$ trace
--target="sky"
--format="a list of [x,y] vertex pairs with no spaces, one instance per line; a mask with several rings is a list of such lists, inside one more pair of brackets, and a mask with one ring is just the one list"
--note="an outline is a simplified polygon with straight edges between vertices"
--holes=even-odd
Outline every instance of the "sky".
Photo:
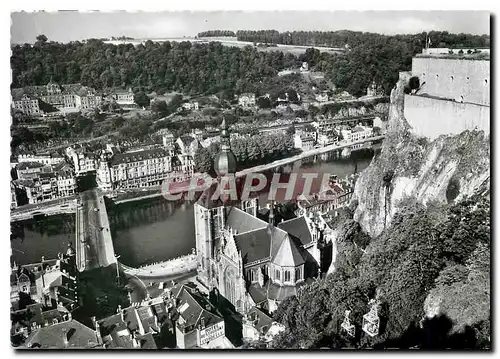
[[408,34],[434,30],[448,31],[452,33],[490,34],[490,13],[483,11],[317,11],[286,11],[278,12],[236,11],[190,12],[186,11],[170,12],[90,12],[61,11],[57,12],[15,12],[11,14],[11,43],[33,43],[37,35],[44,33],[51,41],[67,42],[91,38],[101,38],[115,36],[126,36],[136,38],[191,37],[202,31],[215,29],[232,30],[245,30],[274,29],[280,31],[308,30],[313,31],[327,31],[346,30],[373,32],[385,34]]

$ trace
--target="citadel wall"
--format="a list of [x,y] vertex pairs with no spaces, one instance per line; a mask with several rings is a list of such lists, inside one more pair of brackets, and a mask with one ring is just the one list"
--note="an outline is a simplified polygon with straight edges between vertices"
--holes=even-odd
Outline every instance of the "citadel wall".
[[484,130],[486,134],[490,134],[490,61],[466,59],[453,59],[433,57],[417,57],[413,59],[411,75],[419,77],[421,87],[417,94],[406,94],[404,100],[404,116],[415,134],[433,139],[442,134],[458,134],[466,130]]

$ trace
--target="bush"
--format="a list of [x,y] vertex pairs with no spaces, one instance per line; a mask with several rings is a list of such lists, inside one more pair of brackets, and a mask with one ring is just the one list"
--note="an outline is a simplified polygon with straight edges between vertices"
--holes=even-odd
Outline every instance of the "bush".
[[411,90],[414,90],[419,88],[420,86],[420,82],[418,77],[416,76],[414,76],[409,79],[409,86]]

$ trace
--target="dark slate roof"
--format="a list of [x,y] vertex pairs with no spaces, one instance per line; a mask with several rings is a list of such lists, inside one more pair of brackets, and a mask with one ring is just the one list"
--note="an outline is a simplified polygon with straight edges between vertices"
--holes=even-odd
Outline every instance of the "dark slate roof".
[[186,146],[188,146],[196,139],[192,136],[188,135],[185,135],[180,137],[181,142]]
[[296,285],[292,286],[282,286],[272,283],[269,280],[267,288],[267,294],[268,298],[274,300],[278,301],[282,301],[287,298],[292,296],[297,295],[297,291],[300,286],[305,282],[297,283]]
[[20,170],[24,170],[30,168],[37,168],[44,167],[45,165],[41,163],[37,162],[22,162],[17,165],[17,169]]
[[312,242],[312,237],[308,226],[305,219],[302,215],[302,217],[294,218],[287,221],[282,222],[278,224],[278,227],[290,234],[299,240],[302,245],[306,245]]
[[251,321],[255,329],[256,329],[260,332],[265,335],[271,326],[273,322],[273,321],[272,317],[271,317],[259,308],[255,307],[254,307],[247,313],[247,317],[250,322]]
[[[31,348],[52,349],[75,349],[94,348],[98,346],[95,332],[90,328],[73,319],[72,320],[59,323],[40,328],[31,334],[26,341],[26,345]],[[65,338],[67,338],[67,344],[65,344]]]
[[228,213],[226,222],[226,226],[237,230],[237,233],[240,234],[250,231],[267,227],[267,223],[238,208],[233,206],[228,209]]
[[[146,333],[148,332],[150,327],[154,327],[154,314],[150,307],[130,307],[123,309],[124,315],[123,322],[119,313],[106,318],[99,321],[102,336],[105,341],[108,348],[115,348],[134,349],[133,340],[133,333],[135,333],[141,349],[156,349],[157,347],[153,337],[149,334],[140,335],[138,331],[141,324]],[[109,336],[112,340],[106,340],[105,336]]]
[[266,301],[267,301],[266,291],[266,287],[261,287],[259,283],[254,283],[249,286],[248,292],[251,297],[255,303],[257,305],[258,305]]
[[252,231],[251,231],[238,235],[234,236],[235,241],[238,248],[241,252],[243,263],[249,263],[260,260],[270,257],[270,249],[271,241],[270,234],[267,227]]
[[134,152],[126,153],[122,153],[114,155],[111,161],[111,165],[116,165],[124,163],[128,163],[141,161],[149,159],[164,157],[168,156],[168,152],[162,148],[154,148],[152,149],[145,150]]
[[224,320],[223,319],[212,304],[208,300],[207,298],[203,297],[199,291],[184,285],[183,284],[176,296],[179,301],[176,309],[185,322],[181,325],[178,319],[177,324],[186,327],[192,327],[192,329],[196,328],[201,323],[202,317],[204,320],[205,326],[211,326]]

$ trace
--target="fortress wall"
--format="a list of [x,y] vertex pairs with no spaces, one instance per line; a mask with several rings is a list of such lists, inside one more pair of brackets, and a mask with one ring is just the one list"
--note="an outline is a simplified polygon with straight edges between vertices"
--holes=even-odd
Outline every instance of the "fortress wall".
[[432,140],[443,134],[458,134],[466,130],[474,130],[472,129],[484,130],[486,134],[490,133],[490,107],[472,104],[456,102],[413,95],[405,95],[404,114],[407,121],[417,135],[427,137]]
[[486,105],[490,105],[490,61],[486,60],[456,59],[415,57],[412,61],[412,75],[419,77],[421,86],[425,82],[421,88],[420,93],[425,93],[433,96],[459,100],[463,95],[463,101],[473,103]]

